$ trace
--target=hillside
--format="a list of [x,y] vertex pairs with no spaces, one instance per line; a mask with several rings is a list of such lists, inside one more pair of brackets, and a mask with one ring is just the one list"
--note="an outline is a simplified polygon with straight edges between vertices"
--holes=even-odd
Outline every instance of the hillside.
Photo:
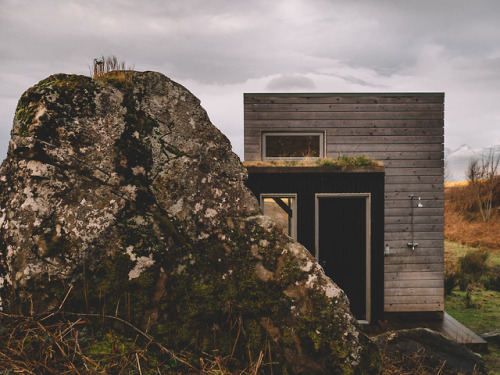
[[452,183],[445,183],[445,239],[461,243],[468,246],[477,247],[500,252],[500,215],[499,211],[500,199],[500,186],[497,185],[493,201],[493,214],[491,219],[487,223],[482,220],[477,210],[473,207],[469,209],[467,203],[469,200],[467,188],[467,183]]
[[465,179],[465,171],[471,159],[476,159],[481,160],[482,157],[486,157],[491,154],[498,157],[500,154],[500,140],[487,147],[475,148],[471,148],[467,145],[462,145],[454,150],[447,148],[445,150],[446,173],[448,181],[459,181]]

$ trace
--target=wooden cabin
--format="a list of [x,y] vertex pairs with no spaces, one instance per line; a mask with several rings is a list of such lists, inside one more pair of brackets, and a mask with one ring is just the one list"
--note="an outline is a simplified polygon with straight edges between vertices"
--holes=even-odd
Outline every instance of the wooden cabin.
[[[286,233],[295,238],[314,254],[329,276],[345,290],[351,301],[351,308],[358,319],[367,322],[376,321],[389,313],[416,313],[443,317],[444,305],[443,273],[444,253],[444,93],[266,94],[244,94],[244,157],[249,173],[247,184],[260,200],[265,214],[275,217]],[[376,167],[347,168],[302,166],[301,160],[334,159],[342,155],[357,156],[363,155],[380,163]]]

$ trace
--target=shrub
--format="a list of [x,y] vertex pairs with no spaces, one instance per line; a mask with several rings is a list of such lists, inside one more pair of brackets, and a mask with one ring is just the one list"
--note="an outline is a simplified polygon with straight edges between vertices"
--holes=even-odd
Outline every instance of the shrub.
[[460,272],[467,275],[470,275],[473,281],[479,281],[482,275],[486,274],[490,268],[489,263],[490,253],[485,250],[479,250],[475,251],[468,251],[464,256],[458,259]]
[[466,294],[464,298],[465,298],[465,302],[466,308],[475,308],[477,309],[481,307],[473,298],[471,294],[471,288],[467,288]]
[[444,279],[444,290],[445,296],[450,295],[453,290],[457,284],[458,283],[457,276],[455,272],[445,272]]
[[[470,250],[463,256],[458,259],[458,270],[454,273],[454,277],[461,291],[466,291],[472,283],[481,283],[486,289],[491,282],[489,276],[491,268],[489,263],[490,253],[484,250]],[[445,294],[446,292],[446,280],[447,276],[445,273]],[[452,282],[450,279],[448,283]]]
[[459,273],[457,279],[457,283],[461,291],[466,291],[469,286],[472,282],[472,280],[470,276],[469,275],[465,275],[461,273]]
[[493,268],[489,273],[489,274],[485,276],[484,281],[483,283],[486,289],[490,290],[499,291],[500,293],[500,268]]

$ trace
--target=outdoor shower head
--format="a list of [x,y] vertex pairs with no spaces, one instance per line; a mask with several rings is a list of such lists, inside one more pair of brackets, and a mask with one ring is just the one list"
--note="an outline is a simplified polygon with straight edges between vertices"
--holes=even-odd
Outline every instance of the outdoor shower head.
[[422,201],[421,203],[421,199],[422,198],[418,197],[418,203],[417,207],[420,208],[424,207],[423,206]]

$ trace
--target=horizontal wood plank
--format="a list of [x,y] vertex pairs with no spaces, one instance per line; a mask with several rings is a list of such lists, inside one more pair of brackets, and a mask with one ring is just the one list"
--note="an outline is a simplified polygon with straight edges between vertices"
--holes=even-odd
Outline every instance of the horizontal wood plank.
[[392,129],[396,132],[401,131],[396,129],[417,128],[443,128],[444,120],[441,118],[437,119],[406,119],[402,120],[382,119],[359,119],[325,120],[318,119],[306,120],[276,119],[268,120],[270,119],[245,119],[245,128],[252,129],[252,128],[265,130],[274,129],[284,130],[306,128],[313,128],[317,130],[332,128],[344,128],[348,129],[355,128],[366,128],[383,129],[385,128]]
[[[423,236],[418,232],[414,234],[414,241],[420,245],[418,245],[419,249],[426,248],[442,248],[444,243],[442,239],[428,239],[424,236]],[[411,237],[406,233],[406,238],[398,239],[385,238],[385,244],[392,248],[405,248],[408,242],[411,242]],[[442,258],[442,253],[441,256]]]
[[395,192],[403,198],[405,194],[407,199],[409,195],[413,195],[420,196],[423,200],[422,196],[427,193],[431,193],[444,191],[443,183],[432,183],[434,184],[426,183],[417,183],[413,184],[397,183],[392,184],[387,182],[386,187],[386,197],[390,199],[391,192]]
[[[380,152],[376,151],[368,151],[366,152],[350,152],[349,154],[353,156],[365,155],[375,160],[384,162],[388,160],[442,160],[444,157],[444,151],[436,151],[432,152],[424,151],[409,152],[405,151],[384,151]],[[343,153],[333,151],[326,155],[329,157],[334,158],[338,156]]]
[[413,224],[417,225],[418,224],[443,224],[445,219],[441,216],[432,216],[422,215],[416,212],[412,220],[411,215],[393,216],[387,216],[385,219],[385,225],[402,224],[411,224],[413,219]]
[[[373,145],[402,144],[409,145],[419,145],[421,146],[435,144],[441,147],[438,151],[442,151],[442,146],[444,140],[444,136],[414,136],[400,135],[378,136],[373,136],[359,136],[355,137],[349,136],[345,136],[327,137],[327,147],[340,144],[348,144],[361,145],[365,144],[368,146]],[[410,151],[420,151],[418,150],[407,150]],[[426,149],[421,151],[427,151]]]
[[[443,147],[442,142],[437,142],[427,141],[423,138],[434,138],[432,137],[415,137],[415,142],[411,144],[405,139],[408,137],[400,137],[394,136],[392,141],[386,137],[374,137],[370,140],[365,137],[358,137],[360,141],[359,143],[354,142],[354,138],[347,139],[347,136],[342,136],[335,139],[327,139],[327,155],[331,153],[346,153],[391,152],[441,152]],[[250,140],[253,142],[256,140]]]
[[410,256],[385,256],[384,261],[385,265],[408,264],[443,264],[443,256],[441,255],[430,256],[416,255]]
[[315,103],[372,103],[376,104],[381,103],[440,103],[444,102],[444,94],[438,93],[420,93],[413,95],[408,93],[398,94],[352,94],[318,93],[313,95],[307,94],[301,94],[271,95],[267,94],[263,95],[258,94],[246,93],[244,96],[244,104],[259,103],[304,103],[308,104]]
[[400,120],[427,119],[440,119],[443,117],[443,113],[439,111],[416,111],[394,112],[370,112],[365,112],[283,112],[244,112],[244,121],[253,120],[274,120],[278,119],[285,120],[375,120],[391,120],[395,119]]
[[422,288],[438,288],[442,289],[444,286],[444,279],[443,278],[439,279],[430,280],[426,279],[422,279],[418,281],[418,285],[414,280],[384,280],[384,289],[405,288],[413,288],[417,287]]
[[[385,211],[387,215],[391,209],[406,208],[409,206],[408,199],[408,194],[405,199],[403,196],[397,196],[389,192],[386,192],[386,196],[385,205],[386,209]],[[444,208],[444,201],[438,198],[440,197],[430,199],[430,198],[428,193],[423,193],[420,195],[422,198],[422,203],[424,206],[424,208]],[[425,200],[423,196],[424,194],[428,196]]]
[[[414,224],[414,232],[419,232],[440,231],[444,231],[444,224]],[[399,233],[404,232],[408,232],[412,229],[410,224],[385,224],[385,232],[388,233],[394,232]]]
[[439,296],[443,297],[443,288],[393,288],[391,289],[387,289],[383,292],[385,296]]
[[444,168],[438,165],[437,167],[432,163],[426,160],[415,163],[418,167],[413,166],[409,166],[405,168],[397,167],[397,168],[389,166],[385,161],[383,164],[386,170],[386,176],[438,176],[443,177],[444,173]]
[[[444,202],[444,187],[440,183],[439,189],[434,191],[422,191],[415,189],[412,193],[415,195],[420,196],[423,204],[427,207],[437,207],[429,204],[434,203],[438,201]],[[388,191],[386,190],[385,196],[387,201],[394,201],[403,200],[406,207],[408,206],[408,199],[410,195],[408,192],[396,191],[398,190]],[[428,205],[425,205],[426,202]],[[394,185],[391,187],[395,187]]]
[[427,112],[432,111],[437,111],[442,113],[444,110],[444,103],[437,103],[433,102],[429,103],[414,102],[412,103],[250,103],[244,104],[244,111],[247,112],[358,112],[400,112],[423,111]]
[[385,180],[387,184],[398,184],[402,183],[407,184],[444,184],[443,176],[436,176],[416,175],[398,176],[386,175]]
[[434,160],[408,160],[404,159],[400,160],[396,160],[385,160],[383,164],[385,167],[390,169],[392,173],[396,174],[398,173],[402,173],[405,171],[414,171],[411,173],[417,173],[422,168],[436,168],[443,169],[444,165],[444,161],[440,159]]
[[387,296],[387,294],[384,298],[384,302],[386,305],[405,304],[438,304],[442,305],[444,302],[444,297],[441,295],[427,295],[397,296]]
[[355,127],[325,127],[327,137],[350,136],[444,136],[444,130],[442,127],[428,128],[407,128],[403,127],[397,128],[356,127]]
[[390,281],[416,280],[417,285],[422,280],[439,280],[443,279],[443,272],[396,272],[392,273],[387,271],[385,274],[385,280]]
[[385,265],[384,270],[386,274],[390,273],[423,272],[443,272],[443,263],[402,263],[400,264]]
[[429,248],[424,248],[417,246],[414,250],[406,245],[401,247],[390,247],[390,256],[395,256],[393,257],[399,256],[403,257],[404,256],[414,256],[417,254],[420,256],[443,256],[443,247]]
[[[425,217],[430,216],[436,216],[443,217],[444,213],[444,208],[440,207],[439,208],[431,207],[427,207],[424,203],[424,207],[418,209],[418,213],[414,214],[417,216],[421,216]],[[411,207],[403,207],[399,208],[386,208],[385,213],[386,217],[392,217],[407,216],[411,214]]]
[[416,304],[399,304],[393,303],[395,304],[384,304],[384,311],[389,312],[423,312],[444,311],[444,303]]
[[[438,240],[443,241],[444,239],[444,233],[442,232],[438,232],[432,231],[434,232],[419,232],[418,236],[420,237],[418,238],[424,238],[428,240]],[[407,240],[408,238],[408,233],[404,233],[404,232],[400,233],[396,232],[394,233],[390,233],[390,240],[396,241],[399,240]]]

